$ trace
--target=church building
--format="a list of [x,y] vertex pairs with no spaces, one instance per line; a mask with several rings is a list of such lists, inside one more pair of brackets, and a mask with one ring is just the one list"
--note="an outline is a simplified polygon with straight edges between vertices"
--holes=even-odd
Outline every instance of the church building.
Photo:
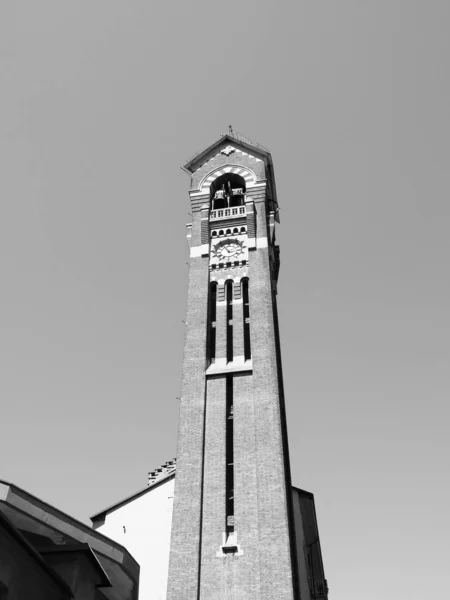
[[268,150],[231,130],[183,167],[190,176],[191,223],[187,227],[190,263],[177,457],[151,473],[146,488],[93,516],[93,527],[126,547],[140,565],[140,600],[307,600],[329,597],[323,568],[313,495],[292,485],[291,481],[277,308],[277,283],[281,258],[275,234],[279,211],[272,158]]

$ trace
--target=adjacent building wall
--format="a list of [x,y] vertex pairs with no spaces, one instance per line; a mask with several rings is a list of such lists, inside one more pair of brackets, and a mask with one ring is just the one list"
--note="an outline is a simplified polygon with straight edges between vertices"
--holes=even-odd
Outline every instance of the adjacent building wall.
[[126,547],[140,565],[139,600],[166,600],[171,525],[174,490],[174,476],[154,486],[140,496],[106,513],[104,522],[98,525],[94,522],[95,529]]
[[[175,476],[149,488],[141,494],[105,512],[104,520],[94,521],[94,528],[126,547],[140,565],[140,585],[139,600],[166,600],[172,514]],[[323,568],[313,495],[306,491],[292,487],[295,535],[301,600],[326,599],[328,592]],[[260,575],[257,557],[248,537],[246,541],[247,561],[257,560],[251,567],[252,576],[257,579]],[[247,478],[251,477],[252,458],[249,453]],[[241,406],[240,392],[236,393],[236,407]],[[242,485],[247,485],[243,476]],[[241,380],[245,383],[245,377]]]
[[327,583],[325,578],[315,510],[314,496],[310,493],[300,489],[292,487],[295,533],[297,552],[299,578],[300,582],[300,596],[301,600],[327,599],[328,595],[328,590]]

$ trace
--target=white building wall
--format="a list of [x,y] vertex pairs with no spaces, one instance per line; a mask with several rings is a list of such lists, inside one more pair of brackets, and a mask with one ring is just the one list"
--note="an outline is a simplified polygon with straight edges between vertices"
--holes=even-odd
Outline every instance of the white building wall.
[[166,600],[170,542],[174,489],[174,476],[158,485],[154,486],[141,496],[118,508],[107,513],[104,524],[96,527],[98,531],[125,546],[140,565],[139,600]]

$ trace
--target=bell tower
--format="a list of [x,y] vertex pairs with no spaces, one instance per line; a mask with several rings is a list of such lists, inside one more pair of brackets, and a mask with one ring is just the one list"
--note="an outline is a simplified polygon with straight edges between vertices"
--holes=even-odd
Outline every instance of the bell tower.
[[299,598],[299,591],[288,448],[277,314],[276,294],[279,265],[279,251],[275,238],[275,226],[279,219],[272,158],[267,150],[231,131],[191,160],[185,167],[191,178],[190,194],[192,221],[187,230],[190,253],[190,264],[175,487],[167,600],[293,600]]

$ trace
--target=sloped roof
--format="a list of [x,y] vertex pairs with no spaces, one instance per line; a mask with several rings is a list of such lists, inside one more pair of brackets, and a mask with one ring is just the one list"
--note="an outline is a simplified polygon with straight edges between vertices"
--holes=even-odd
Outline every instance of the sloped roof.
[[[148,473],[148,482],[147,486],[115,503],[96,513],[90,517],[91,521],[93,522],[101,520],[105,517],[107,513],[111,512],[133,501],[149,492],[160,484],[169,480],[176,476],[176,458],[173,458],[154,470]],[[314,496],[312,493],[294,486],[291,487],[296,490],[296,491],[308,497],[314,501]]]
[[101,583],[97,587],[112,587],[112,583],[97,557],[88,543],[75,543],[77,544],[56,545],[43,547],[39,547],[39,552],[44,556],[48,556],[55,555],[60,558],[62,554],[83,554],[89,562],[99,578]]
[[168,461],[153,471],[148,473],[148,483],[146,487],[138,491],[107,507],[91,516],[90,518],[93,523],[102,519],[106,514],[115,510],[144,495],[163,482],[169,480],[175,476],[176,466],[176,458],[173,459]]
[[269,151],[261,145],[252,141],[241,134],[237,132],[231,132],[221,136],[219,139],[204,150],[194,155],[186,164],[183,168],[188,172],[193,173],[198,169],[217,148],[227,143],[229,143],[238,148],[246,152],[253,154],[258,157],[271,161],[271,156]]
[[10,520],[18,530],[38,536],[49,544],[54,544],[60,548],[73,544],[88,544],[97,557],[113,586],[108,593],[108,598],[115,600],[136,600],[139,576],[139,565],[126,548],[120,544],[20,488],[8,482],[0,480],[0,512]]
[[34,560],[47,574],[66,595],[63,597],[73,598],[73,594],[71,589],[68,585],[55,570],[51,568],[41,555],[25,537],[15,525],[0,510],[0,527],[9,532],[10,535],[32,556]]

